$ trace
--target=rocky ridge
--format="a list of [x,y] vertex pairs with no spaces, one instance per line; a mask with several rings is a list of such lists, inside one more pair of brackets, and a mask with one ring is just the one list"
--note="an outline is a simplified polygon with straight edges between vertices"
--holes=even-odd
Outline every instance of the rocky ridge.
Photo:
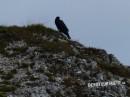
[[[130,97],[130,68],[122,64],[113,54],[109,54],[104,50],[90,47],[86,47],[78,42],[70,40],[68,40],[65,36],[58,32],[52,29],[46,27],[42,25],[38,24],[39,25],[32,25],[23,27],[13,26],[9,27],[5,27],[1,26],[0,29],[0,97]],[[104,82],[108,82],[111,81],[120,81],[125,83],[123,84],[105,86],[93,87],[88,87],[88,83]]]

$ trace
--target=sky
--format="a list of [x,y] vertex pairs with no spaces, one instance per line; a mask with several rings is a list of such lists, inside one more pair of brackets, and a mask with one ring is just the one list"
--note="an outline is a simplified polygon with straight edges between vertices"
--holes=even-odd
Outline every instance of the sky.
[[128,65],[130,66],[130,44],[129,46],[130,38],[130,10],[129,12],[130,6],[130,0],[0,0],[1,1],[0,6],[0,25],[26,25],[36,23],[41,23],[49,27],[56,29],[54,22],[54,20],[56,16],[60,16],[62,20],[64,20],[70,31],[71,32],[69,32],[73,40],[79,41],[87,47],[89,46],[94,47],[105,49],[108,53],[111,53],[115,55],[123,64]]

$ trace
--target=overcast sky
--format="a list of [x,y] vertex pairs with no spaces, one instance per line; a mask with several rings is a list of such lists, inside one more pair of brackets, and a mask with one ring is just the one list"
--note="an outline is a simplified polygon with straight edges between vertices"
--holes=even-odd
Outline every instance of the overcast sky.
[[56,16],[60,16],[65,22],[70,30],[70,34],[73,40],[75,40],[79,41],[87,46],[90,46],[105,49],[110,53],[112,53],[123,63],[127,65],[130,65],[130,46],[128,42],[130,42],[130,0],[0,0],[0,24],[3,25],[25,25],[35,23],[42,23],[48,26],[56,29],[55,25],[54,24],[54,20]]

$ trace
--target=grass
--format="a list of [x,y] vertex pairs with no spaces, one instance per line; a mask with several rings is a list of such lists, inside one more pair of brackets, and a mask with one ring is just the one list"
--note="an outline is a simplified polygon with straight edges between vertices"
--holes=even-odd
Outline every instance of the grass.
[[0,93],[0,97],[7,97],[6,94],[7,93],[1,92]]
[[1,54],[5,54],[6,53],[4,49],[7,45],[7,42],[3,40],[0,39],[0,52]]
[[130,70],[126,68],[122,65],[120,66],[116,64],[98,64],[99,67],[104,70],[111,72],[113,74],[124,77],[129,78],[130,78]]
[[81,51],[81,57],[85,57],[83,58],[88,57],[98,62],[100,61],[105,62],[105,55],[108,55],[106,51],[102,49],[101,49],[90,47],[86,48],[85,47],[83,51]]
[[5,80],[11,80],[9,79],[13,78],[14,74],[18,73],[17,72],[15,69],[13,70],[12,70],[6,74],[4,74],[0,77]]
[[23,27],[15,26],[10,26],[8,27],[4,26],[0,26],[0,33],[4,33],[3,36],[7,38],[4,39],[8,39],[11,40],[11,37],[16,40],[18,39],[18,40],[22,38],[25,39],[31,39],[33,36],[32,32],[33,33],[37,33],[42,35],[53,36],[58,36],[56,37],[62,36],[62,38],[64,38],[62,34],[60,36],[59,33],[57,31],[47,27],[41,24],[31,24],[33,25],[21,26]]
[[74,55],[74,53],[72,49],[73,48],[71,48],[69,43],[57,42],[53,41],[55,42],[44,41],[41,45],[40,48],[41,46],[43,50],[49,52],[58,53],[63,51],[67,54],[72,55]]
[[42,35],[47,34],[52,31],[51,35],[53,32],[57,32],[53,30],[49,29],[51,28],[44,27],[46,26],[39,24],[35,24],[37,25],[30,25],[21,27],[17,26],[9,26],[11,27],[0,26],[0,35],[1,39],[6,40],[19,40],[24,39],[30,41],[32,40],[33,37],[34,39],[33,34],[34,33],[41,33]]
[[[75,44],[68,41],[67,42],[59,41],[58,38],[60,38],[66,40],[66,37],[65,37],[61,34],[55,30],[52,29],[44,26],[45,25],[39,24],[31,24],[33,25],[22,26],[24,27],[14,26],[7,27],[3,26],[0,26],[0,53],[4,55],[7,55],[5,49],[9,42],[22,40],[26,42],[28,46],[36,46],[41,48],[40,54],[41,53],[47,52],[52,53],[57,53],[62,52],[64,51],[66,55],[72,56],[76,55],[75,54],[71,45],[73,45]],[[115,64],[108,63],[106,59],[105,61],[104,55],[107,55],[107,53],[105,50],[89,47],[81,50],[77,48],[80,52],[80,54],[75,56],[78,57],[88,59],[88,58],[94,60],[98,63],[98,67],[102,69],[113,73],[114,74],[125,77],[130,78],[130,70],[126,69],[124,66]],[[50,81],[54,82],[55,81],[54,77],[57,73],[61,73],[66,72],[66,69],[64,69],[64,65],[59,63],[57,67],[52,67],[50,70],[50,72],[46,73],[43,69],[40,69],[36,72],[44,73],[48,76]],[[4,97],[5,93],[6,92],[10,91],[15,90],[15,87],[10,85],[9,83],[5,81],[6,82],[0,83],[5,85],[0,86],[0,97]],[[73,85],[79,85],[78,81],[76,79],[69,77],[71,78],[64,79],[64,84],[69,87],[70,87]],[[4,74],[1,70],[0,72],[2,75],[2,79],[9,80],[12,78],[13,78],[14,74],[18,72],[15,70],[13,70],[6,74]],[[26,50],[29,48],[16,48],[12,50],[14,51],[14,53],[11,57],[15,55],[17,55],[26,52]],[[50,38],[55,37],[54,41],[44,40],[43,41],[42,36],[46,36]],[[33,65],[32,65],[24,63],[18,68],[27,68],[28,66],[32,66],[33,69]],[[32,76],[31,75],[30,80],[37,80],[37,78],[35,78]],[[28,71],[27,74],[30,75],[32,74]],[[39,35],[37,36],[33,35],[35,34]],[[54,74],[50,73],[51,72],[55,73]],[[29,83],[28,83],[28,84],[32,85]],[[56,94],[59,95],[61,94]],[[4,84],[5,83],[7,84]]]
[[6,94],[7,92],[11,92],[15,90],[16,88],[16,86],[11,84],[9,81],[5,80],[1,82],[0,83],[0,97],[7,97]]
[[[61,34],[55,30],[52,29],[44,26],[45,25],[39,24],[31,24],[33,25],[23,26],[24,27],[12,26],[8,27],[0,26],[0,53],[4,53],[5,52],[4,49],[7,45],[7,43],[13,41],[17,41],[24,40],[27,44],[29,46],[41,46],[44,52],[45,51],[51,52],[55,53],[64,51],[69,54],[71,55],[75,53],[73,52],[71,46],[70,48],[70,43],[64,43],[57,40],[58,37],[59,39],[59,37],[63,39],[66,39],[66,37],[65,37]],[[44,35],[51,38],[51,37],[55,37],[55,38],[53,42],[51,42],[47,40],[43,40],[41,36],[45,36]],[[27,49],[25,48],[17,48],[16,50],[15,48],[16,53],[15,55],[23,52]],[[35,33],[40,35],[37,39],[33,34]]]
[[1,84],[10,85],[10,82],[6,80],[5,80],[1,82],[0,81],[0,86]]
[[13,56],[23,53],[27,50],[27,47],[22,47],[20,48],[13,48],[12,51],[13,49],[13,54],[7,56],[11,56],[9,57]]
[[[42,38],[37,38],[34,36],[32,35],[35,33],[43,36],[45,35],[49,37],[54,36],[58,38],[58,37],[62,37],[64,40],[65,38],[61,33],[60,35],[57,31],[50,28],[43,26],[45,25],[39,24],[31,24],[33,25],[22,26],[24,27],[15,26],[11,26],[7,27],[3,26],[0,26],[0,53],[5,54],[6,54],[6,51],[4,49],[7,45],[9,41],[19,40],[23,40],[30,46],[36,46],[36,45],[42,48],[42,51],[48,52],[57,53],[64,51],[66,54],[70,55],[74,55],[74,53],[71,46],[69,42],[64,42],[64,43],[60,41],[56,40],[56,41],[51,42],[47,40],[42,40]],[[107,54],[105,50],[103,50],[95,48],[89,47],[90,48],[86,48],[82,51],[79,51],[82,53],[77,57],[87,58],[89,57],[94,60],[98,62],[98,64],[104,64],[105,60],[103,59],[104,55],[102,55],[102,53]],[[100,67],[104,68],[110,71],[116,73],[112,70],[117,69],[119,73],[123,72],[122,75],[126,75],[124,74],[129,73],[129,71],[124,71],[124,68],[122,69],[123,71],[120,70],[120,68],[116,67],[116,65],[112,67],[109,65],[100,65]],[[26,51],[27,48],[17,48],[13,50],[15,51],[15,55],[19,54]]]
[[102,49],[100,49],[89,47],[90,48],[85,48],[82,52],[81,50],[81,55],[76,56],[78,57],[88,59],[88,58],[94,60],[98,63],[98,67],[102,69],[103,70],[110,72],[113,74],[124,77],[129,78],[130,78],[130,69],[125,68],[122,64],[117,64],[109,62],[108,63],[107,57],[108,55],[106,51]]
[[9,79],[13,78],[13,74],[9,73],[4,75],[0,78],[7,80],[11,80]]
[[11,85],[3,85],[1,86],[0,87],[0,91],[3,92],[10,92],[15,90],[17,88],[15,86]]

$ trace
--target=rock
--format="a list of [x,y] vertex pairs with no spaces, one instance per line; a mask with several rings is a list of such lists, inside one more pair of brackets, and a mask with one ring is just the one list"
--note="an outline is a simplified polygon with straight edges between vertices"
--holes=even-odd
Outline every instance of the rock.
[[[114,55],[108,54],[105,50],[96,48],[86,47],[78,42],[76,41],[68,40],[60,33],[52,29],[47,28],[41,25],[33,25],[28,27],[20,27],[12,28],[12,33],[8,32],[8,27],[5,27],[4,30],[7,29],[7,31],[3,32],[3,28],[0,27],[0,85],[0,93],[7,95],[7,97],[129,97],[129,85],[125,84],[121,85],[117,85],[94,87],[92,88],[88,87],[88,83],[104,82],[109,81],[121,80],[126,79],[127,83],[130,84],[129,77],[128,79],[125,75],[121,77],[121,73],[113,73],[114,70],[110,67],[115,66],[120,66],[120,63]],[[126,72],[124,71],[129,69],[126,67],[124,68],[119,68],[127,75],[129,75],[128,71]]]

